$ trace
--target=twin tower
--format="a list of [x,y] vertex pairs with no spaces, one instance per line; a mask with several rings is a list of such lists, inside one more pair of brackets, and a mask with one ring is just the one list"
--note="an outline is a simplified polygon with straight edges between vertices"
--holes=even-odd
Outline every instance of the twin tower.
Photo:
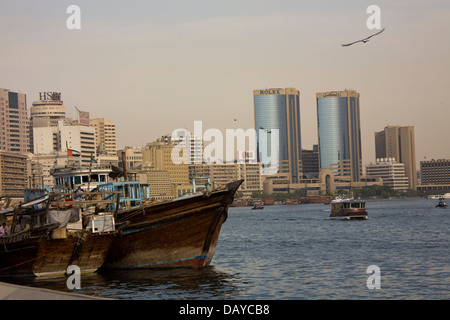
[[[358,182],[362,173],[361,138],[360,120],[359,93],[353,90],[316,93],[319,155],[319,163],[320,169],[332,169],[335,175],[348,177],[352,182]],[[301,142],[300,94],[298,90],[293,88],[272,88],[253,91],[254,103],[255,128],[257,133],[257,147],[258,161],[261,162],[260,140],[258,134],[261,129],[269,133],[277,128],[279,136],[279,173],[288,177],[291,183],[298,183],[302,177],[301,158],[302,147]]]

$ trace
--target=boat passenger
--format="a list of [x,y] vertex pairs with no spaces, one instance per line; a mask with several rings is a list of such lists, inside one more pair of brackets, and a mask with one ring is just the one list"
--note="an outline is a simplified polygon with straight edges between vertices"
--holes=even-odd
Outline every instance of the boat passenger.
[[[83,193],[83,189],[82,191],[81,186],[79,186],[76,192],[77,194],[82,193]],[[77,196],[76,195],[75,200],[80,200],[84,197],[80,196]]]
[[0,236],[7,236],[6,224],[4,221],[3,223],[0,227]]

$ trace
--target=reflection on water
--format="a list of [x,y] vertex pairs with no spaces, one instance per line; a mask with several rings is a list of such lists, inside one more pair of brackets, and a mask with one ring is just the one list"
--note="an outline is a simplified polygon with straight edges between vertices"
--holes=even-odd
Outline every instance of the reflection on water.
[[[180,269],[120,271],[98,273],[81,276],[81,289],[77,293],[117,299],[177,299],[278,299],[282,300],[299,299],[450,299],[450,268],[448,264],[450,249],[450,209],[435,208],[435,202],[428,200],[410,201],[379,201],[366,203],[369,219],[362,221],[338,221],[329,219],[329,206],[317,204],[265,207],[263,211],[249,208],[230,208],[227,222],[223,226],[212,265],[202,270]],[[6,280],[14,283],[59,290],[68,292],[65,277],[57,278],[13,278]],[[381,272],[381,290],[369,290],[365,284],[369,275],[365,272],[370,265],[379,265]]]
[[[113,299],[206,299],[228,299],[239,295],[239,290],[235,283],[241,281],[237,276],[217,271],[214,266],[209,266],[201,270],[182,268],[177,269],[135,270],[129,270],[109,272],[105,271],[91,274],[81,274],[81,290],[76,290],[75,293],[84,294]],[[67,277],[15,277],[7,279],[9,283],[45,288],[67,292],[71,292],[66,285]]]

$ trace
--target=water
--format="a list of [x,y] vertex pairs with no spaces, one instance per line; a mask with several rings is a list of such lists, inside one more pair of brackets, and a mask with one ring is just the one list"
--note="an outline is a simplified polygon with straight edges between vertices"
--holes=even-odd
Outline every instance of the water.
[[[431,200],[367,201],[369,220],[357,221],[329,220],[330,206],[319,204],[284,206],[268,206],[261,210],[253,210],[249,207],[239,208],[230,208],[228,219],[223,227],[212,265],[202,270],[185,269],[125,271],[85,275],[81,279],[81,289],[77,293],[117,299],[138,300],[146,299],[207,300],[263,299],[280,300],[307,299],[450,299],[450,237],[448,232],[450,224],[450,208],[435,208],[436,201]],[[66,286],[66,277],[56,278],[20,278],[8,279],[9,282],[70,292]],[[380,269],[381,288],[372,290],[367,289],[367,267],[377,265]]]

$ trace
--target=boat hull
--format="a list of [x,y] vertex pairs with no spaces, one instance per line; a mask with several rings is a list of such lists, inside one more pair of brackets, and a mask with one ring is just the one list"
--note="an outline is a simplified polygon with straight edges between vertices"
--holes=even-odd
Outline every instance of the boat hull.
[[2,245],[0,251],[0,275],[5,275],[9,276],[14,275],[30,275],[33,273],[32,268],[34,259],[37,257],[38,250],[39,248],[40,238],[28,238],[16,242],[12,244]]
[[330,215],[331,220],[332,219],[345,220],[364,220],[368,218],[367,210],[363,209],[354,209],[344,210],[346,209],[342,210],[338,213]]
[[55,239],[47,238],[42,240],[39,249],[37,256],[33,265],[33,274],[36,276],[56,276],[65,275],[68,267],[72,265],[79,267],[81,273],[91,273],[96,271],[101,267],[104,262],[111,245],[115,237],[115,233],[109,234],[89,234],[84,236],[80,234],[70,235],[66,238],[62,239]]
[[0,238],[0,275],[33,275],[33,265],[38,255],[41,243],[47,236],[49,232],[57,228],[59,224],[50,224],[34,229],[21,231],[13,235]]
[[128,221],[129,225],[123,228],[118,237],[114,240],[105,262],[104,269],[130,269],[183,267],[202,268],[209,264],[213,257],[222,225],[226,221],[229,207],[232,202],[235,192],[243,181],[238,181],[227,185],[224,189],[206,194],[141,208],[137,210],[119,214],[118,221]]

